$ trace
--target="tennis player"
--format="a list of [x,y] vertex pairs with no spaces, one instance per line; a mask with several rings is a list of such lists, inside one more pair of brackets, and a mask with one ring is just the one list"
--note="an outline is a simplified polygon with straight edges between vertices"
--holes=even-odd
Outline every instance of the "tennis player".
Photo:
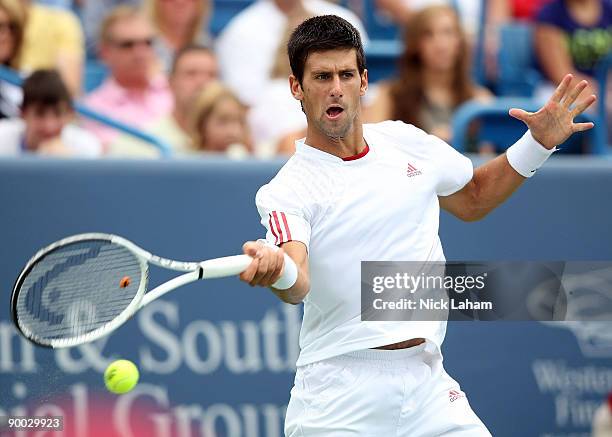
[[[287,46],[292,73],[289,79],[292,95],[300,101],[308,121],[306,138],[296,143],[296,152],[273,179],[257,192],[256,204],[267,232],[266,239],[244,243],[244,252],[255,257],[240,279],[252,285],[268,287],[284,302],[295,304],[305,302],[296,377],[286,415],[285,432],[287,436],[412,436],[490,436],[489,432],[472,410],[464,393],[443,368],[441,350],[447,322],[361,322],[360,265],[361,260],[407,261],[441,261],[445,260],[438,233],[440,206],[466,222],[481,219],[503,202],[573,133],[594,127],[592,123],[573,123],[573,119],[596,100],[593,94],[573,106],[587,82],[571,87],[572,76],[566,76],[545,106],[535,113],[512,108],[510,115],[524,122],[529,130],[502,155],[473,170],[471,161],[441,140],[401,121],[387,121],[376,124],[362,124],[360,100],[369,85],[361,39],[354,26],[336,16],[318,16],[305,21],[295,29]],[[284,252],[298,264],[298,280],[288,289],[271,288],[283,270]]]

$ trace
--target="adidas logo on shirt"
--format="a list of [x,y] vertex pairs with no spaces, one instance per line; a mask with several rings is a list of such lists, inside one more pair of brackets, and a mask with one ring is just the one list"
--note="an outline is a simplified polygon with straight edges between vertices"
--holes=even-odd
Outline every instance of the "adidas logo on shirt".
[[412,177],[423,174],[423,173],[411,164],[409,162],[407,165],[407,175],[408,177]]
[[465,396],[462,392],[455,390],[450,390],[449,393],[449,398],[450,402],[453,402],[457,400],[458,399],[465,397]]

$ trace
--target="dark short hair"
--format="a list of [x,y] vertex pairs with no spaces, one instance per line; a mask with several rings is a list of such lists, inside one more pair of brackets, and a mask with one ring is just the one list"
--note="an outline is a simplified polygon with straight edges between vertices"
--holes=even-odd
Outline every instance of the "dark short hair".
[[56,70],[48,69],[35,70],[22,84],[23,94],[22,110],[34,105],[45,107],[56,107],[65,102],[69,107],[72,107],[72,100],[69,92],[60,75]]
[[344,19],[334,15],[324,15],[310,18],[301,23],[292,33],[288,43],[287,48],[292,74],[302,83],[305,65],[307,58],[310,53],[338,49],[355,49],[356,53],[358,70],[361,75],[366,67],[364,51],[360,35],[356,28]]
[[182,57],[187,54],[192,53],[199,52],[206,53],[213,57],[216,57],[214,51],[209,47],[202,45],[194,44],[190,44],[181,48],[175,53],[171,67],[170,74],[174,74],[177,66]]

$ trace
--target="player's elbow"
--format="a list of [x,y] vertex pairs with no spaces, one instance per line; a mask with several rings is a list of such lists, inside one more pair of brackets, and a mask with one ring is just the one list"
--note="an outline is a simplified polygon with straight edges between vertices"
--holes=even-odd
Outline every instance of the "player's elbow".
[[472,222],[477,221],[485,217],[489,211],[486,207],[479,187],[475,180],[472,180],[460,191],[449,196],[443,196],[439,197],[440,205],[442,208],[460,220],[467,222]]
[[473,222],[478,221],[486,217],[493,208],[486,200],[482,194],[480,188],[477,184],[473,184],[467,194],[463,206],[457,215],[458,218],[466,222]]
[[465,210],[458,218],[466,222],[475,222],[481,220],[488,215],[489,211],[482,208],[472,207]]
[[293,305],[297,305],[303,302],[305,295],[303,296],[298,294],[294,294],[289,292],[282,292],[276,291],[277,296],[281,299],[282,302]]
[[294,298],[282,299],[281,297],[281,300],[285,303],[293,305],[298,305],[302,303],[303,302],[303,298]]

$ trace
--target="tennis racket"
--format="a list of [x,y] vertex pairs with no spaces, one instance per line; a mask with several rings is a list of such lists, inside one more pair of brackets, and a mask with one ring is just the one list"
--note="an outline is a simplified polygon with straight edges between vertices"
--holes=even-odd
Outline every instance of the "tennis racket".
[[[73,236],[60,240],[40,250],[27,264],[16,281],[11,298],[11,309],[14,323],[22,334],[37,345],[54,348],[70,347],[93,341],[117,329],[141,308],[172,290],[197,280],[225,277],[239,274],[247,268],[253,259],[246,254],[212,259],[200,262],[183,262],[166,259],[153,255],[127,240],[115,235],[99,233],[88,233]],[[147,292],[149,264],[185,273],[166,282]],[[282,277],[273,286],[286,289],[297,279],[297,266],[286,254]]]

